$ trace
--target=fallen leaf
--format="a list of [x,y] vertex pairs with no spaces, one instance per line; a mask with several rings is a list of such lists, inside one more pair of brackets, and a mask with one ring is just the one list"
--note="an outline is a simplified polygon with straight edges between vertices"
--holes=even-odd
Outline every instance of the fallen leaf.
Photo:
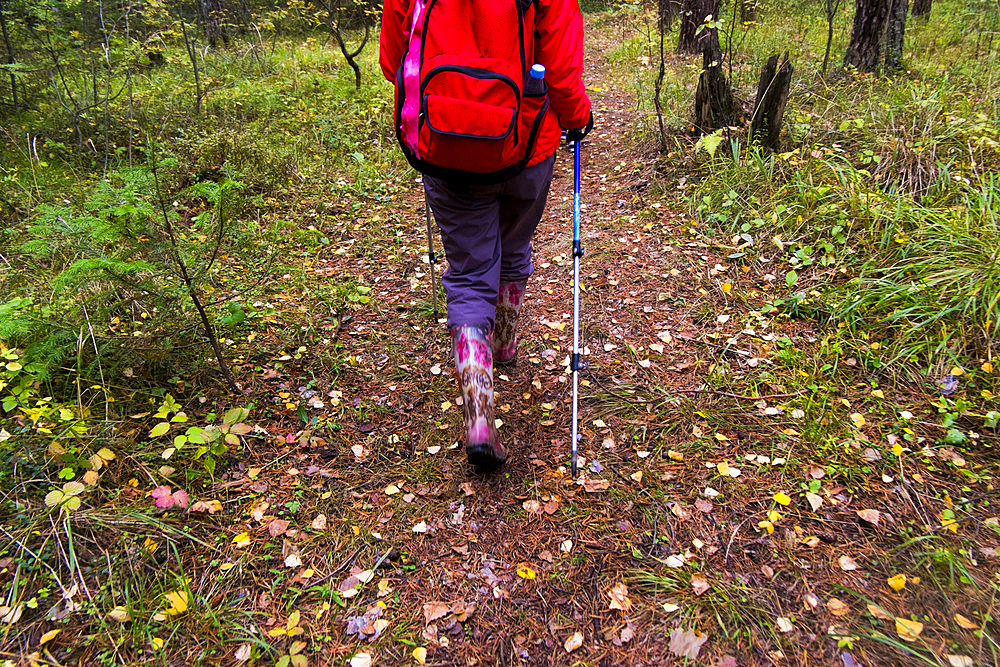
[[974,662],[971,657],[958,655],[946,654],[949,662],[952,667],[974,667]]
[[842,555],[839,559],[839,564],[842,570],[846,571],[850,571],[857,570],[858,566],[854,559],[847,555]]
[[425,664],[427,656],[427,649],[424,647],[416,647],[412,652],[412,656],[418,664]]
[[415,524],[412,528],[412,532],[419,533],[427,533],[427,524],[423,521],[418,522],[420,523]]
[[451,606],[447,603],[443,601],[432,601],[422,605],[425,620],[425,624],[429,624],[434,621],[445,616],[451,612]]
[[362,652],[357,654],[350,659],[349,663],[350,667],[371,667],[372,663],[372,658],[370,654]]
[[697,573],[692,575],[691,582],[692,589],[694,590],[695,594],[699,596],[710,590],[711,587],[706,577],[703,574]]
[[954,616],[954,620],[958,623],[959,626],[965,629],[974,630],[978,630],[980,626],[978,624],[966,617],[961,614],[956,613]]
[[778,617],[776,620],[777,627],[780,632],[785,633],[792,632],[794,628],[789,618],[783,617]]
[[697,659],[698,655],[703,644],[708,640],[709,636],[696,630],[688,630],[677,628],[671,631],[669,648],[670,652],[676,656],[693,660]]
[[696,508],[700,511],[704,513],[709,513],[713,511],[714,507],[713,503],[711,501],[703,499],[697,499],[694,504]]
[[276,537],[284,534],[289,526],[289,522],[287,520],[275,519],[268,524],[268,531],[271,537]]
[[315,530],[324,530],[327,525],[327,517],[323,514],[318,514],[311,523],[311,527]]
[[172,616],[178,616],[184,613],[188,609],[189,599],[187,591],[183,590],[176,590],[164,594],[164,597],[170,604],[166,611],[167,615]]
[[57,628],[44,633],[39,639],[39,644],[42,645],[53,639],[61,632],[61,628]]
[[875,617],[882,620],[892,620],[896,617],[889,613],[879,606],[869,603],[868,602],[867,607],[868,611]]
[[609,480],[603,479],[591,479],[589,478],[582,481],[582,484],[585,490],[589,493],[594,493],[600,491],[607,490],[610,486]]
[[632,608],[632,602],[628,596],[628,590],[625,583],[619,583],[606,593],[612,599],[609,604],[610,608],[620,610],[627,613]]
[[838,616],[843,616],[849,613],[850,610],[848,606],[837,598],[831,598],[826,605],[831,614]]
[[897,574],[887,579],[888,585],[896,591],[902,591],[906,584],[906,576],[903,574]]
[[538,514],[542,513],[542,506],[538,500],[531,499],[523,502],[522,505],[525,511],[534,514]]
[[773,495],[773,499],[781,505],[785,506],[790,505],[791,499],[788,495],[783,492],[779,492]]
[[518,576],[524,579],[530,580],[536,578],[536,571],[526,564],[522,564],[517,567],[516,572]]
[[923,629],[923,624],[919,622],[907,619],[896,617],[896,630],[899,637],[905,641],[911,642],[915,642]]
[[394,495],[400,493],[400,489],[394,484],[390,484],[385,488],[384,493],[389,496]]
[[668,458],[675,461],[682,462],[684,459],[684,454],[671,449],[672,450],[668,450]]
[[245,662],[249,660],[251,656],[251,646],[248,642],[238,647],[234,654],[234,659],[239,662]]
[[130,615],[126,607],[121,605],[115,607],[108,613],[108,617],[117,622],[124,623],[131,620]]
[[821,507],[823,503],[822,497],[814,493],[808,492],[806,494],[806,498],[810,505],[813,511],[817,511]]
[[877,510],[869,509],[856,510],[857,515],[863,520],[877,526],[879,522],[881,513]]
[[251,541],[248,533],[244,532],[234,537],[232,541],[235,546],[239,548],[243,548],[249,546]]
[[663,603],[661,606],[666,613],[671,613],[680,609],[680,606],[672,603]]
[[567,653],[570,653],[578,649],[582,646],[584,639],[582,632],[577,631],[566,640],[564,644],[564,648]]
[[208,500],[206,501],[198,500],[189,507],[189,512],[207,512],[210,514],[214,514],[222,510],[222,503],[218,500]]
[[864,416],[859,413],[853,413],[849,416],[851,420],[858,429],[860,429],[865,426],[866,422]]

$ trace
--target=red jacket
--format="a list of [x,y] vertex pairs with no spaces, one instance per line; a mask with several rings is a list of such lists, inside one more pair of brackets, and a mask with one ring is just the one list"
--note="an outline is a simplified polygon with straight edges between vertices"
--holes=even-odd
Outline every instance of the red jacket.
[[[528,166],[539,163],[553,154],[558,146],[562,129],[582,128],[587,125],[591,111],[591,106],[582,81],[583,63],[583,36],[582,19],[577,0],[535,0],[536,11],[534,53],[527,53],[528,63],[540,63],[546,67],[545,79],[548,87],[549,106]],[[413,0],[384,0],[380,40],[380,65],[386,79],[395,84],[397,73],[407,49]]]

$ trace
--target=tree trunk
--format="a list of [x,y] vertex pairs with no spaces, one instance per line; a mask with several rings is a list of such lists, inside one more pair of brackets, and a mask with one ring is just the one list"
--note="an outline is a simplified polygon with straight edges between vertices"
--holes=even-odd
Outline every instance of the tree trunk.
[[703,47],[703,70],[700,76],[695,99],[695,125],[705,132],[710,132],[729,123],[732,112],[732,94],[729,83],[725,77],[721,66],[722,54],[717,36]]
[[[15,65],[15,60],[13,48],[9,36],[8,27],[6,17],[6,0],[0,0],[0,27],[7,52],[7,64],[11,65]],[[19,108],[17,89],[17,83],[16,76],[12,68],[9,75],[11,85],[13,113],[17,115]]]
[[932,0],[914,0],[912,8],[912,15],[916,18],[928,19],[931,12],[932,4]]
[[755,22],[757,15],[757,0],[741,0],[740,9],[741,21],[745,24]]
[[786,51],[782,64],[778,68],[778,54],[773,55],[768,61],[761,73],[750,130],[751,141],[759,141],[761,145],[772,150],[778,150],[784,110],[787,102],[793,70]]
[[860,71],[873,72],[882,64],[882,45],[885,28],[889,15],[890,0],[856,0],[856,11],[849,45],[844,60],[844,67],[853,67]]
[[206,38],[210,45],[214,47],[221,41],[224,45],[228,46],[229,42],[229,36],[227,28],[224,22],[224,12],[222,0],[199,0],[199,8],[204,27]]
[[682,7],[678,46],[678,53],[694,53],[703,52],[705,47],[712,42],[718,44],[717,29],[704,28],[699,33],[698,28],[703,25],[707,16],[711,16],[713,20],[717,20],[720,7],[720,0],[683,0]]
[[886,30],[886,42],[885,65],[887,70],[894,70],[900,68],[900,63],[902,56],[904,41],[905,25],[908,8],[908,0],[891,0],[888,23]]

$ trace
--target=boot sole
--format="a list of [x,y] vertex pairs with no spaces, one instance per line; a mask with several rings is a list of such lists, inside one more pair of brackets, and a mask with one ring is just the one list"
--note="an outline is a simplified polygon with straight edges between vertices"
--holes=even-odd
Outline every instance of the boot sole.
[[506,455],[502,458],[497,458],[494,454],[491,446],[487,444],[471,444],[466,447],[468,461],[474,466],[482,470],[491,470],[502,466],[506,461]]

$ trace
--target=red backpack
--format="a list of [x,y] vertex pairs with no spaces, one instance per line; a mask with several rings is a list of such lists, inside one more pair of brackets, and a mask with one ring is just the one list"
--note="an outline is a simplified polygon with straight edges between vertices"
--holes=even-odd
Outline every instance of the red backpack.
[[528,83],[534,52],[535,7],[532,0],[413,0],[408,47],[396,76],[396,134],[407,160],[417,171],[449,181],[480,184],[499,183],[523,171],[529,159],[548,104],[544,82],[536,79],[534,87]]

